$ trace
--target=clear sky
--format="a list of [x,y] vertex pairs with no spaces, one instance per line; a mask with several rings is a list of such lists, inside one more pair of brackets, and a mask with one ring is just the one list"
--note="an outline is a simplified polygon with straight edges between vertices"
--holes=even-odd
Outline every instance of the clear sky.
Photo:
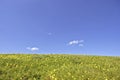
[[79,54],[100,55],[109,55],[120,56],[120,0],[0,0],[0,53],[58,53]]

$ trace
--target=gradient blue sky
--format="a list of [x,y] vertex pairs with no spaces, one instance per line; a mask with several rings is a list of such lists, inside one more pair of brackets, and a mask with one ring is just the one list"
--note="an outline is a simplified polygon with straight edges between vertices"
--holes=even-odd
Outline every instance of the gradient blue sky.
[[79,54],[100,55],[109,55],[120,56],[120,0],[0,0],[0,53],[58,53]]

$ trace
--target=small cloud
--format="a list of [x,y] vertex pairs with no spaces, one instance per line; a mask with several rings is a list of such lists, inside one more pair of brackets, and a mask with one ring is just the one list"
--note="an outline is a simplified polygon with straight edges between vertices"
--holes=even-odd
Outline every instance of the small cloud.
[[79,40],[72,40],[74,41],[70,41],[69,44],[70,45],[79,44]]
[[72,40],[74,41],[70,41],[69,44],[70,45],[79,44],[84,42],[84,40]]
[[85,41],[83,40],[75,40],[71,41],[67,44],[70,45],[78,45],[82,47],[84,46],[83,42]]
[[36,47],[27,47],[26,49],[30,50],[31,51],[38,51],[40,49]]

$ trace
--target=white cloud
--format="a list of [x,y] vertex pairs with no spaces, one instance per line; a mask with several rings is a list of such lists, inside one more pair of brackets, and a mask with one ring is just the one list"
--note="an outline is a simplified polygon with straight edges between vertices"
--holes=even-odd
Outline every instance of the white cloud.
[[27,47],[26,49],[30,50],[31,51],[38,51],[40,49],[36,47]]
[[71,41],[67,44],[70,45],[78,45],[82,47],[84,46],[83,42],[85,41],[83,40],[75,40]]
[[72,40],[74,41],[70,41],[69,44],[70,45],[79,44],[79,40]]
[[69,44],[69,45],[73,45],[83,43],[85,41],[83,40],[72,40],[74,41],[70,41]]

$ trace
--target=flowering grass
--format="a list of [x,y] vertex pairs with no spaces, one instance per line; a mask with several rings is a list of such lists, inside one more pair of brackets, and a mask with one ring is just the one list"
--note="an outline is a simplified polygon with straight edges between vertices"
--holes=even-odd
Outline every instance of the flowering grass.
[[0,80],[120,80],[120,57],[101,56],[96,56],[74,55],[56,54],[49,54],[45,55],[41,54],[0,54]]

